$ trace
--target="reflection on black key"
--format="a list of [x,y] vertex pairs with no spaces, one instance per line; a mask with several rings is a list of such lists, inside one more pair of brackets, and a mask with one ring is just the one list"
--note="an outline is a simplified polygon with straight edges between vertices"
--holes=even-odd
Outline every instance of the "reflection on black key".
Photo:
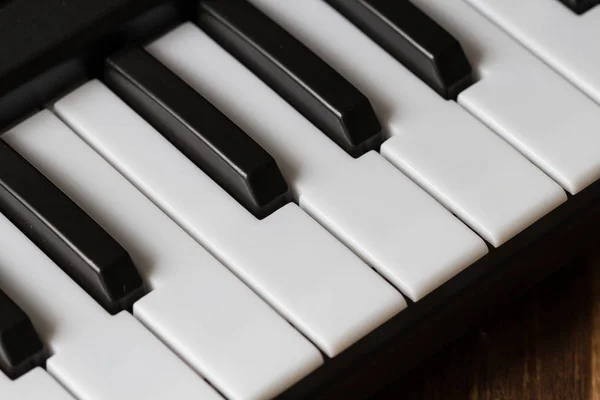
[[421,11],[407,0],[325,0],[361,29],[375,41],[442,96],[447,99],[454,99],[459,93],[473,82],[471,67],[458,41]]
[[582,14],[598,4],[600,4],[600,0],[559,0],[563,3],[568,6],[572,10],[578,14]]
[[275,161],[269,154],[222,113],[171,71],[143,49],[136,47],[110,57],[106,62],[105,77],[107,85],[159,131],[193,162],[204,171],[258,218],[265,217],[290,200],[288,187]]
[[381,127],[368,99],[334,70],[302,44],[247,2],[238,0],[201,1],[197,22],[205,31],[269,85],[308,119],[351,155],[357,157],[369,150],[378,148],[382,141]]
[[27,315],[0,289],[0,371],[4,372],[8,377],[14,379],[42,363],[45,356],[45,348]]
[[[82,210],[38,171],[4,142],[0,140],[0,211],[74,280],[78,283],[108,311],[114,313],[129,307],[143,294],[144,285],[127,252]],[[94,177],[90,175],[90,184],[93,184]]]

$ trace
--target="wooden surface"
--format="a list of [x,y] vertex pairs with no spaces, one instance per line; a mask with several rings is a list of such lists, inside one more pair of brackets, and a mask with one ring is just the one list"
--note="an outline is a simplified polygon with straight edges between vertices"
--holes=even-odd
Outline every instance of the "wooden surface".
[[544,281],[528,294],[489,319],[478,332],[470,332],[417,369],[379,393],[376,399],[450,400],[454,399],[483,400],[600,400],[600,255],[580,259],[567,266],[557,274]]

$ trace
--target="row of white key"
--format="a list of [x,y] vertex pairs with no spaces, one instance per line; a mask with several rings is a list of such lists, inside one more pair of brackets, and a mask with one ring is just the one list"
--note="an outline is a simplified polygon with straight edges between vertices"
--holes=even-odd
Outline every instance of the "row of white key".
[[567,199],[566,195],[555,183],[482,124],[453,102],[444,100],[322,0],[293,0],[282,2],[267,0],[250,0],[333,67],[370,99],[383,125],[391,137],[382,145],[381,153],[494,246],[501,245]]
[[[406,306],[400,295],[291,203],[263,221],[256,220],[101,84],[94,80],[58,102],[54,111],[104,157],[106,161],[48,111],[41,112],[2,137],[76,202],[126,248],[153,291],[135,304],[134,315],[188,364],[229,398],[265,398],[277,395],[324,362],[317,349],[189,236],[203,245],[327,354],[333,357]],[[275,157],[302,208],[412,299],[417,301],[488,252],[484,242],[373,151],[354,161],[196,27],[187,23],[149,45],[148,50],[219,108]],[[390,137],[382,147],[382,154],[489,242],[497,247],[567,199],[560,187],[454,102],[443,100],[321,0],[288,1],[250,0],[324,59],[369,97]],[[220,397],[215,391],[127,313],[109,317],[1,215],[0,231],[10,239],[0,254],[1,285],[28,313],[53,353],[47,370],[79,399]],[[461,41],[481,81],[459,95],[459,102],[573,194],[581,190],[600,175],[600,157],[593,131],[600,123],[595,105],[462,2],[440,4],[417,0],[413,1]],[[39,367],[13,383],[0,376],[0,392],[6,387],[20,397],[26,382],[36,382],[57,400],[71,397]],[[29,268],[18,272],[15,249],[30,253]],[[42,276],[43,287],[26,281],[27,274]],[[567,136],[565,126],[575,123],[579,129]],[[568,104],[579,114],[557,111]],[[172,222],[151,200],[182,227]]]
[[134,305],[134,315],[188,363],[230,398],[269,398],[279,393],[309,373],[323,362],[321,355],[309,342],[182,230],[56,117],[48,111],[43,111],[13,129],[3,136],[8,143],[82,208],[129,252],[141,275],[153,290]]

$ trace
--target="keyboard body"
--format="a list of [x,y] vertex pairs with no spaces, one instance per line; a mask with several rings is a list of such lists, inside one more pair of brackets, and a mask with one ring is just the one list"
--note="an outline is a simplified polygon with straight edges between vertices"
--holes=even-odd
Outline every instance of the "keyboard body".
[[[277,397],[284,399],[367,398],[386,385],[416,366],[486,318],[494,318],[504,303],[513,301],[539,282],[576,258],[597,250],[600,236],[600,180],[574,195],[569,195],[565,202],[498,247],[488,246],[489,253],[416,302],[410,301],[405,309],[334,357],[327,357],[324,364]],[[183,22],[194,20],[198,11],[196,1],[186,0],[108,0],[93,2],[54,0],[13,0],[0,4],[0,124],[3,131],[91,79],[104,79],[104,59],[134,43],[145,44]]]

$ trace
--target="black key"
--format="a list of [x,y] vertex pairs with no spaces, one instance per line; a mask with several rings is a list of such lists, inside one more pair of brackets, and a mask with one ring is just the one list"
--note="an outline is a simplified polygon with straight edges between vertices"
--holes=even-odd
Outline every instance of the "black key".
[[29,318],[21,308],[16,304],[0,289],[0,371],[4,372],[9,378],[15,379],[27,372],[31,369],[42,364],[46,356],[46,352],[45,347],[39,338]]
[[563,3],[576,13],[578,14],[582,14],[597,5],[600,4],[600,0],[559,0]]
[[440,26],[407,0],[325,0],[361,29],[375,41],[443,97],[447,99],[455,99],[459,93],[473,83],[472,70],[459,42]]
[[136,47],[122,52],[111,57],[106,61],[105,78],[107,85],[167,138],[177,148],[258,218],[263,218],[291,200],[288,187],[274,159],[258,144],[222,113],[180,78],[143,49]]
[[[75,281],[81,286],[108,311],[113,314],[132,305],[144,293],[144,284],[127,252],[92,219],[38,171],[4,142],[0,140],[0,211]],[[90,175],[90,184],[93,184],[94,177]]]
[[270,86],[315,125],[352,156],[357,157],[370,150],[378,148],[382,140],[381,126],[368,99],[334,70],[302,44],[250,4],[242,0],[212,0],[200,2],[197,23],[220,44]]

